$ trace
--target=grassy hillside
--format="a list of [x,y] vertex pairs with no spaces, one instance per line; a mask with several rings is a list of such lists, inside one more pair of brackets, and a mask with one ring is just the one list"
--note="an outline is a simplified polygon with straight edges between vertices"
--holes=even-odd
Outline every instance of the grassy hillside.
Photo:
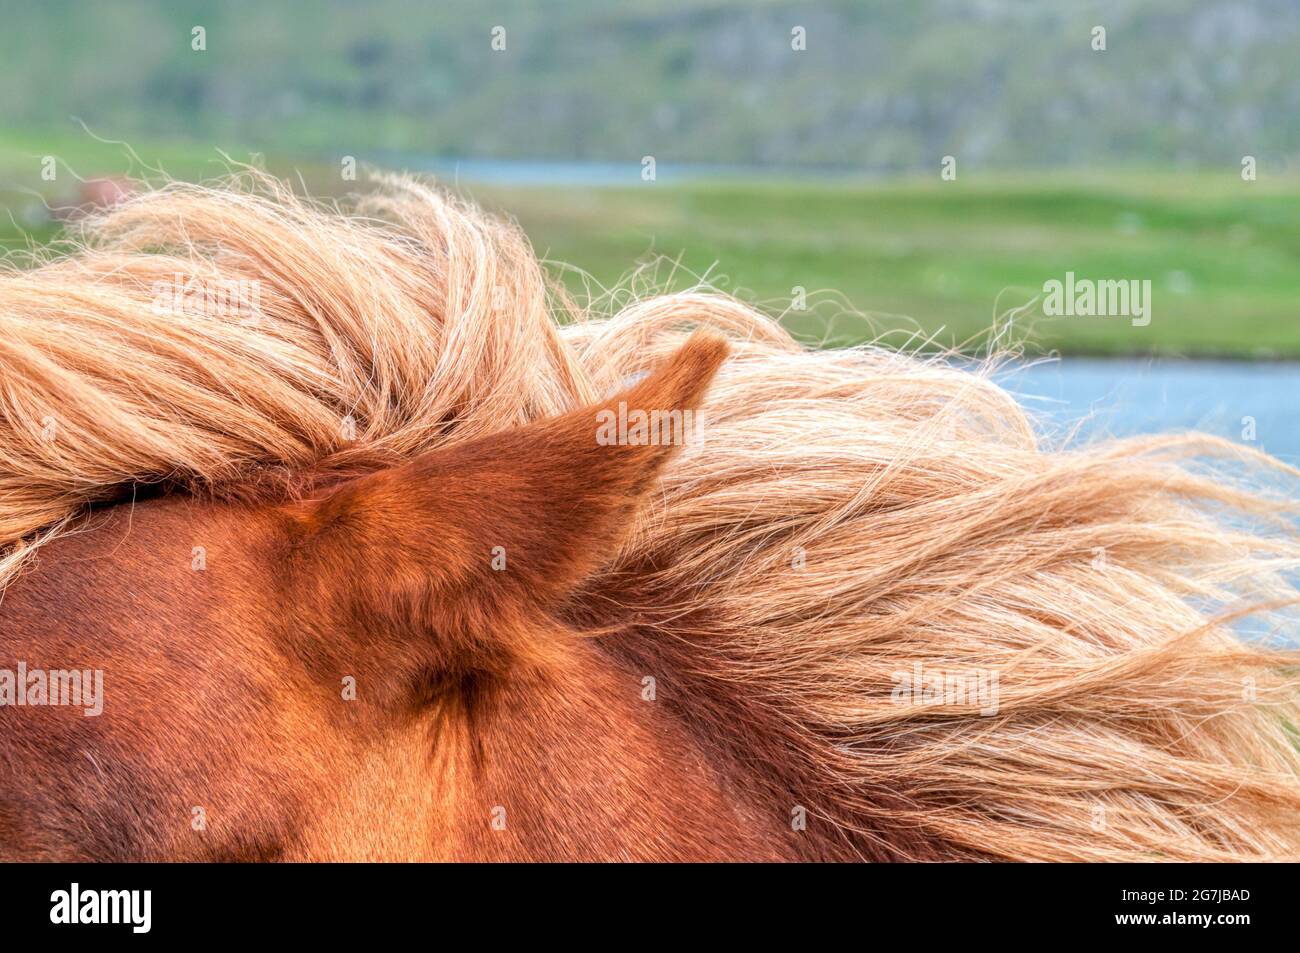
[[[0,0],[0,127],[62,129],[76,115],[106,137],[183,136],[209,144],[361,155],[392,153],[627,161],[652,153],[662,161],[933,171],[944,154],[958,155],[965,168],[1014,168],[1128,162],[1229,167],[1253,153],[1270,172],[1296,160],[1300,124],[1286,121],[1300,102],[1300,7],[1291,0],[1145,0],[1141,4],[1091,0],[826,0],[812,5],[784,0],[566,0],[562,3],[462,0],[227,0],[44,0]],[[1106,29],[1106,50],[1092,49],[1092,30]],[[193,28],[205,30],[205,50],[192,50]],[[792,50],[794,28],[802,28],[806,49]],[[504,50],[491,47],[495,27],[503,28]]]

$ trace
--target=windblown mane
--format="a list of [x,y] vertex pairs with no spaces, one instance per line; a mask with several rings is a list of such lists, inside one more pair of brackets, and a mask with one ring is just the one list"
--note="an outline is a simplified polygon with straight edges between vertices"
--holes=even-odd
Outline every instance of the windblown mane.
[[[83,222],[85,234],[57,256],[0,274],[0,588],[42,540],[94,504],[125,499],[145,484],[193,494],[274,485],[289,491],[295,474],[357,471],[574,408],[663,360],[694,325],[719,329],[736,343],[707,399],[704,449],[677,457],[633,538],[570,608],[575,621],[627,624],[628,651],[670,671],[681,716],[771,778],[773,799],[788,795],[852,854],[863,856],[1113,860],[1295,858],[1300,840],[1296,656],[1237,639],[1237,616],[1295,633],[1295,472],[1265,456],[1204,435],[1145,437],[1066,450],[1044,446],[1022,409],[986,375],[879,348],[806,351],[774,321],[730,297],[701,291],[637,300],[611,315],[587,314],[551,285],[520,232],[415,180],[392,178],[344,215],[259,177],[214,188],[172,183]],[[997,676],[997,706],[898,692],[900,684],[923,673]],[[156,307],[159,289],[240,285],[257,304],[254,313],[216,314],[201,306]]]

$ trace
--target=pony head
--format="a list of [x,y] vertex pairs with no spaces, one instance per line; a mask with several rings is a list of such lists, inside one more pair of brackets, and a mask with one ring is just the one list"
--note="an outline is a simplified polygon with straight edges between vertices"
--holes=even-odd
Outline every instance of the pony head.
[[[671,721],[643,710],[640,681],[602,661],[590,640],[555,615],[571,594],[616,554],[665,462],[686,434],[679,425],[603,439],[606,416],[622,410],[655,422],[689,419],[726,351],[723,340],[699,334],[684,345],[661,370],[611,400],[352,477],[306,482],[290,499],[157,499],[114,506],[43,549],[43,570],[16,583],[7,595],[0,649],[6,659],[35,659],[9,698],[6,723],[3,850],[8,857],[186,859],[630,856],[683,814],[730,811],[720,780]],[[692,852],[720,858],[753,835],[725,823],[700,827]],[[634,818],[616,840],[608,836],[625,811]],[[66,784],[69,767],[85,782]]]
[[1287,466],[1204,436],[1142,438],[1066,450],[1045,446],[1017,403],[980,371],[875,348],[812,352],[744,303],[703,290],[634,301],[609,316],[591,314],[550,284],[519,232],[414,180],[391,179],[346,215],[260,179],[218,187],[168,185],[81,220],[72,247],[0,274],[0,858],[10,859],[1263,859],[1294,856],[1300,838],[1295,655],[1240,640],[1232,622],[1244,612],[1292,628],[1297,545]]

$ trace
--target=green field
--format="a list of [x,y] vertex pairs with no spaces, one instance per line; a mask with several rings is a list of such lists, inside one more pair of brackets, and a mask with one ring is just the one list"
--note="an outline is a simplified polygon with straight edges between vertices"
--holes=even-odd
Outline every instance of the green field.
[[[976,349],[1020,307],[1009,336],[1032,352],[1300,357],[1300,180],[1244,182],[1230,172],[1220,176],[1135,173],[1097,177],[1057,172],[1049,176],[984,178],[965,174],[956,181],[713,181],[674,186],[650,182],[627,188],[468,188],[484,204],[517,217],[542,256],[583,270],[593,290],[611,286],[638,263],[662,256],[656,275],[666,286],[686,287],[702,277],[779,315],[800,335],[835,345],[879,338],[900,345],[926,340]],[[122,148],[72,136],[63,141],[10,138],[0,141],[0,205],[13,213],[0,216],[0,242],[10,247],[50,238],[57,228],[32,213],[39,192],[56,202],[75,193],[75,180],[41,183],[37,157],[55,152],[83,177],[126,171]],[[1149,279],[1152,283],[1152,321],[1136,328],[1124,317],[1045,318],[1032,303],[1046,281],[1069,272],[1091,279]],[[216,175],[224,168],[217,154],[179,145],[151,147],[144,157],[181,179]],[[325,165],[271,159],[268,167],[279,174],[299,169],[314,192],[339,192],[345,187]],[[808,291],[808,311],[790,310],[795,287]],[[569,271],[565,281],[581,289],[586,279]]]
[[1175,180],[1139,175],[1090,180],[1057,175],[1049,179],[863,184],[729,184],[663,188],[651,185],[625,190],[479,190],[480,198],[517,216],[541,255],[578,265],[606,284],[625,271],[632,260],[649,252],[680,261],[677,285],[703,274],[780,314],[790,306],[793,287],[826,292],[812,312],[786,314],[788,323],[803,333],[843,344],[878,336],[901,343],[916,333],[944,345],[978,341],[1041,293],[1044,281],[1072,271],[1080,278],[1152,280],[1152,320],[1146,328],[1117,317],[1045,317],[1036,305],[1013,317],[1011,337],[1031,348],[1073,353],[1264,356],[1300,356],[1300,181],[1283,188],[1201,177]]

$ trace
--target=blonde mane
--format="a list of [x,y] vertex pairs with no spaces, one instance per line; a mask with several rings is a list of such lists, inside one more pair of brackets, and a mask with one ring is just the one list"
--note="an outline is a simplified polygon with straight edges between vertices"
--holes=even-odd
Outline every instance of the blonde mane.
[[[1296,656],[1237,638],[1237,618],[1295,633],[1295,470],[1226,441],[1199,435],[1144,437],[1065,450],[1045,446],[1019,404],[984,374],[878,348],[808,351],[772,320],[736,299],[704,291],[639,299],[608,315],[589,314],[552,285],[520,232],[411,178],[390,178],[347,213],[317,205],[258,175],[217,187],[171,184],[88,219],[71,247],[0,275],[0,589],[45,539],[97,503],[119,501],[144,484],[200,494],[316,471],[364,469],[575,408],[662,361],[698,325],[727,334],[735,348],[706,399],[704,446],[676,457],[634,535],[590,588],[642,626],[636,636],[690,644],[692,693],[740,698],[781,736],[765,746],[782,752],[810,822],[832,824],[861,854],[909,855],[899,844],[874,844],[874,830],[904,830],[942,856],[1061,860],[1294,858],[1300,850]],[[997,703],[898,690],[931,672],[941,679],[996,678]],[[201,295],[213,287],[243,290],[234,311]]]

